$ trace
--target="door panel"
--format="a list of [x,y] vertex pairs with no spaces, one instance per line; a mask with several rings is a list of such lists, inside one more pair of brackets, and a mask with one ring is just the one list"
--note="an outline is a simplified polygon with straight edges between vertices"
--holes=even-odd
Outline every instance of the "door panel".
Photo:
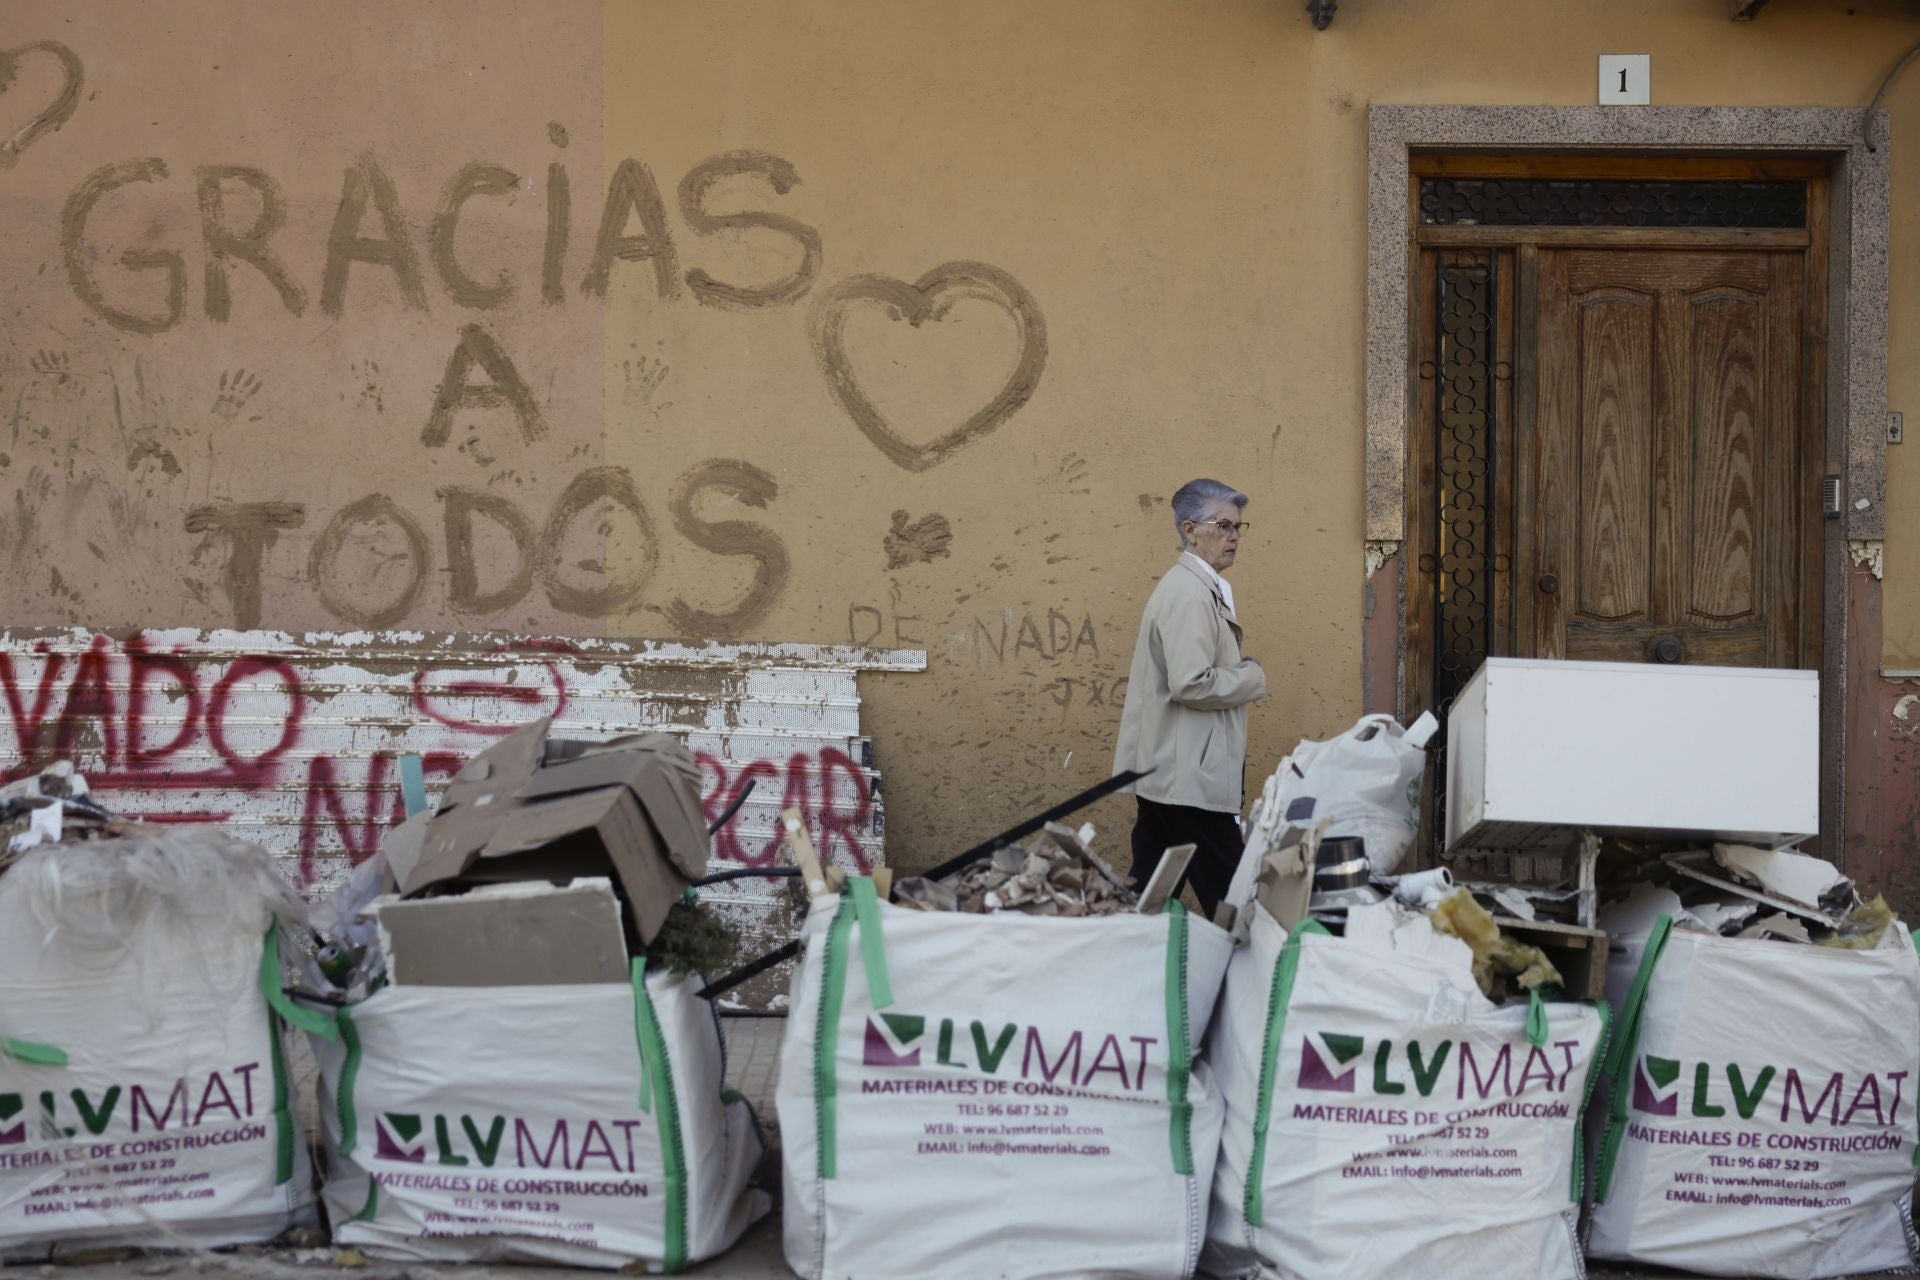
[[1601,290],[1575,301],[1580,378],[1579,412],[1574,426],[1578,439],[1578,472],[1573,553],[1577,558],[1575,611],[1582,619],[1606,624],[1650,618],[1652,423],[1654,300],[1651,295],[1625,290]]
[[1688,300],[1694,394],[1690,420],[1694,425],[1690,478],[1691,550],[1686,604],[1691,617],[1702,622],[1733,623],[1754,619],[1760,611],[1756,589],[1758,480],[1766,464],[1763,397],[1765,337],[1764,297],[1731,290],[1703,294]]
[[1802,481],[1800,331],[1804,282],[1799,254],[1763,251],[1541,249],[1528,335],[1538,371],[1529,438],[1521,441],[1515,648],[1540,657],[1792,666],[1800,664],[1795,562],[1813,495]]

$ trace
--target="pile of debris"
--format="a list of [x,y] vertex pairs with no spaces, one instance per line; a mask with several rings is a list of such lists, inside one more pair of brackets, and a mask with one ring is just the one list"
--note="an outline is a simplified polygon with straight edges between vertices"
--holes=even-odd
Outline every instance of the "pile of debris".
[[[390,833],[380,857],[358,869],[332,910],[333,972],[322,966],[352,1044],[316,1044],[324,1096],[344,1103],[323,1109],[327,1156],[325,1192],[337,1242],[382,1258],[411,1261],[534,1262],[671,1272],[727,1248],[770,1204],[749,1182],[765,1151],[745,1098],[723,1090],[726,1057],[718,1019],[698,980],[733,963],[733,929],[690,896],[706,873],[710,847],[696,761],[680,738],[654,732],[599,742],[552,740],[548,719],[523,726],[465,765],[430,811],[422,807]],[[500,1124],[485,1138],[472,1126],[432,1134],[443,1164],[487,1165],[497,1177],[538,1178],[539,1200],[479,1198],[465,1177],[418,1177],[425,1142],[418,1118],[472,1107],[472,1098],[516,1097],[516,1142],[502,1149]]]
[[1865,950],[1877,947],[1896,916],[1881,895],[1864,900],[1853,881],[1823,859],[1789,849],[1714,842],[1709,849],[1674,851],[1634,867],[1626,884],[1615,878],[1616,898],[1601,910],[1601,926],[1615,935],[1646,933],[1661,914],[1672,916],[1676,928],[1734,938],[1768,940]]
[[[1471,972],[1482,993],[1497,1003],[1526,995],[1537,988],[1563,986],[1566,980],[1552,958],[1539,946],[1509,935],[1523,923],[1496,915],[1503,903],[1492,886],[1457,886],[1446,867],[1399,876],[1373,875],[1363,842],[1355,837],[1326,837],[1327,820],[1310,829],[1293,823],[1280,823],[1253,871],[1253,896],[1289,934],[1309,919],[1336,936],[1368,937],[1392,950],[1428,955],[1432,934],[1457,939],[1471,956]],[[1230,929],[1235,921],[1235,908],[1224,905],[1221,923]]]
[[117,818],[90,799],[88,781],[76,771],[72,763],[62,759],[38,773],[0,787],[0,874],[28,852],[44,843],[70,843],[118,837],[134,833],[142,825]]
[[547,718],[525,725],[473,760],[450,782],[436,809],[418,811],[390,833],[378,859],[360,867],[335,902],[327,931],[337,958],[327,981],[351,1001],[364,997],[381,975],[396,986],[510,986],[626,982],[636,957],[678,972],[730,965],[736,937],[730,926],[687,896],[706,871],[710,845],[701,807],[698,766],[683,742],[669,734],[647,733],[598,742],[552,740]]
[[[63,815],[57,838],[35,831],[37,847],[10,856],[0,889],[0,1153],[0,1260],[45,1259],[131,1243],[213,1247],[263,1242],[312,1217],[312,1192],[299,1169],[288,1081],[275,1069],[270,1085],[248,1073],[284,1063],[292,1047],[287,1024],[332,1023],[292,1004],[281,989],[285,974],[297,963],[308,913],[266,850],[212,825],[115,823],[90,812],[76,774],[63,770],[10,787],[9,805],[37,797],[31,813]],[[154,1167],[193,1192],[166,1194]],[[170,1153],[164,1166],[133,1158],[162,1148]],[[167,1100],[142,1122],[140,1111],[146,1098]],[[51,796],[26,789],[43,781],[67,792]]]
[[[1125,881],[1092,853],[1090,846],[1094,833],[1090,823],[1076,831],[1058,824],[1050,824],[1027,844],[1010,844],[942,880],[913,876],[896,882],[893,900],[900,906],[916,910],[978,914],[1012,911],[1030,915],[1065,917],[1103,916],[1157,910],[1167,897],[1163,891],[1152,897],[1136,894]],[[1167,876],[1156,875],[1153,883],[1171,882]]]

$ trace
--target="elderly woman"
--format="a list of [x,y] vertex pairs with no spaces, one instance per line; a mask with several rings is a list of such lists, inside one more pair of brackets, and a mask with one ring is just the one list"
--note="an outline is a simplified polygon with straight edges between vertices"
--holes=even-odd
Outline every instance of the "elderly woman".
[[1142,886],[1168,847],[1185,844],[1198,846],[1186,873],[1207,916],[1211,917],[1232,879],[1243,844],[1238,819],[1242,808],[1249,705],[1267,692],[1263,668],[1243,655],[1232,590],[1222,575],[1234,564],[1248,497],[1217,481],[1198,478],[1179,488],[1171,502],[1182,551],[1146,603],[1136,644],[1116,752],[1115,771],[1154,770],[1135,786],[1139,814],[1132,835],[1132,877]]

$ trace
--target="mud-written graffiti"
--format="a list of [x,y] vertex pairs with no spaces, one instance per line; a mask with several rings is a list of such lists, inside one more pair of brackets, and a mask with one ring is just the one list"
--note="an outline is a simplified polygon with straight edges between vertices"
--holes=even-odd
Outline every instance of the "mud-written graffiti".
[[1090,613],[1082,613],[1077,622],[1067,611],[1050,607],[1041,616],[1030,610],[1021,610],[1017,620],[1011,608],[990,619],[975,614],[965,635],[965,646],[970,649],[974,667],[995,666],[1029,657],[1052,663],[1064,657],[1100,657],[1098,633]]
[[[910,282],[872,274],[850,277],[825,289],[811,315],[812,343],[825,383],[855,427],[891,461],[909,471],[924,471],[999,428],[1032,398],[1047,360],[1046,322],[1035,299],[1012,274],[988,263],[960,259],[936,267]],[[665,199],[650,168],[636,156],[619,160],[608,180],[599,226],[576,296],[606,300],[621,267],[647,271],[662,303],[687,295],[701,305],[742,313],[786,306],[807,297],[821,272],[824,244],[820,230],[774,209],[715,210],[722,185],[756,178],[778,199],[801,184],[796,165],[772,153],[737,149],[694,164],[678,185],[678,212],[693,237],[773,238],[797,258],[786,275],[759,281],[722,281],[700,264],[685,268]],[[346,165],[325,239],[317,296],[322,319],[338,319],[377,295],[356,278],[384,276],[403,310],[430,311],[429,279],[456,309],[485,312],[508,306],[521,289],[510,264],[475,265],[461,257],[459,233],[465,211],[482,200],[513,200],[532,185],[504,163],[471,159],[450,175],[429,218],[410,219],[402,191],[377,153],[369,149]],[[91,171],[69,194],[60,217],[60,239],[69,288],[92,314],[130,335],[165,334],[187,320],[191,302],[188,250],[176,245],[116,245],[95,217],[106,209],[123,218],[173,197],[173,167],[161,156],[116,160]],[[856,370],[847,334],[851,314],[872,306],[918,330],[945,319],[963,302],[983,303],[1012,322],[1014,341],[1010,372],[984,402],[963,407],[959,422],[916,444],[877,403]],[[287,315],[306,314],[308,291],[288,265],[286,196],[278,179],[258,166],[209,162],[193,170],[193,200],[200,233],[201,313],[217,325],[236,319],[233,273],[247,269],[264,278]],[[507,408],[529,444],[547,430],[531,379],[497,333],[470,322],[456,331],[439,388],[421,411],[421,441],[430,448],[447,444],[455,412]],[[543,303],[566,302],[573,182],[564,162],[548,164],[546,217],[539,253]],[[554,121],[548,139],[564,151],[568,133]]]
[[909,521],[909,513],[903,509],[892,512],[890,529],[882,541],[888,569],[898,569],[917,563],[925,563],[951,555],[952,528],[946,517],[936,512],[916,521]]
[[[714,155],[691,168],[678,187],[678,209],[693,234],[750,233],[785,237],[799,253],[798,263],[786,276],[767,281],[723,282],[699,265],[680,271],[680,251],[660,189],[649,167],[637,157],[622,158],[609,177],[597,235],[578,293],[604,299],[620,264],[647,264],[660,299],[679,298],[683,282],[695,302],[733,311],[792,304],[808,294],[820,271],[823,244],[818,230],[782,213],[751,209],[718,214],[708,207],[712,188],[727,178],[758,176],[777,195],[786,195],[801,182],[794,164],[771,153],[746,150]],[[481,197],[512,200],[531,185],[504,164],[480,158],[463,163],[448,179],[429,218],[410,218],[399,186],[378,154],[368,149],[342,168],[340,195],[327,228],[319,286],[320,311],[335,318],[346,312],[355,267],[389,274],[403,307],[429,309],[428,266],[447,299],[464,310],[493,310],[508,304],[519,291],[519,280],[507,266],[495,266],[489,278],[459,255],[460,221],[471,203]],[[228,269],[245,264],[268,279],[289,315],[303,314],[307,296],[275,241],[287,224],[285,192],[277,178],[257,166],[208,162],[193,171],[206,281],[202,307],[205,317],[223,324],[233,318]],[[186,318],[187,257],[179,248],[158,248],[116,259],[123,273],[113,292],[132,295],[139,276],[159,272],[164,303],[137,312],[109,303],[93,262],[99,257],[89,229],[97,207],[129,186],[169,186],[173,169],[163,157],[134,157],[99,166],[71,192],[62,214],[61,235],[72,288],[91,311],[117,327],[139,333],[166,331]],[[554,160],[547,173],[549,197],[540,251],[543,301],[565,302],[573,186],[567,166]],[[256,208],[250,225],[238,227],[228,200]],[[564,150],[567,132],[556,122],[549,126],[549,139]],[[7,74],[20,50],[0,51],[0,77]],[[27,49],[63,50],[47,41]],[[43,118],[28,127],[50,128]]]
[[[369,494],[335,510],[311,543],[304,576],[328,612],[341,623],[370,628],[389,627],[405,619],[422,597],[439,562],[448,568],[447,604],[457,612],[481,617],[518,605],[538,583],[552,608],[579,617],[604,617],[642,602],[660,555],[657,527],[627,468],[608,466],[585,469],[567,484],[538,528],[527,511],[505,495],[460,485],[438,490],[441,517],[437,522],[384,494]],[[735,635],[767,613],[786,584],[789,562],[785,544],[770,527],[750,521],[705,519],[696,507],[711,491],[763,510],[781,491],[772,476],[744,461],[713,458],[691,469],[677,483],[671,504],[674,528],[689,544],[713,556],[746,558],[755,565],[747,588],[733,601],[690,601],[677,594],[663,610],[684,635],[721,637]],[[248,502],[196,506],[185,516],[185,530],[224,544],[227,556],[223,583],[237,628],[250,630],[262,619],[263,573],[279,532],[305,526],[308,512],[299,503]],[[633,560],[616,570],[601,557],[570,554],[579,544],[600,541],[615,524],[633,535]],[[475,525],[485,522],[502,533],[505,544],[482,560]],[[437,560],[429,523],[442,529],[444,560]]]
[[[861,432],[895,464],[911,472],[927,471],[966,445],[996,430],[1032,397],[1046,362],[1047,344],[1045,320],[1029,292],[1007,272],[980,262],[958,261],[937,266],[912,283],[875,275],[858,276],[838,283],[823,294],[812,314],[813,343],[831,390]],[[859,304],[877,305],[918,330],[928,321],[941,322],[961,300],[983,301],[1003,311],[1015,324],[1017,356],[1003,386],[959,425],[920,445],[905,438],[868,396],[848,355],[845,336],[850,312]]]
[[84,78],[83,64],[73,50],[54,40],[40,40],[19,47],[0,50],[0,94],[11,88],[20,74],[22,62],[37,54],[58,62],[63,76],[61,87],[42,108],[33,114],[10,136],[0,143],[0,169],[10,168],[18,161],[23,151],[43,136],[60,128],[78,109]]
[[1044,692],[1054,704],[1065,710],[1077,705],[1088,708],[1107,707],[1117,711],[1124,706],[1130,677],[1092,676],[1061,676],[1044,685]]
[[750,800],[716,836],[715,855],[721,861],[762,866],[780,857],[779,809],[799,807],[815,844],[837,862],[863,869],[882,860],[884,821],[871,747],[859,732],[855,669],[913,670],[924,666],[924,655],[802,646],[632,646],[609,643],[466,639],[409,635],[295,640],[280,633],[138,633],[119,638],[81,633],[0,636],[0,693],[6,703],[0,770],[13,778],[61,757],[75,760],[108,808],[155,821],[219,821],[285,855],[290,878],[313,890],[377,848],[385,830],[403,816],[397,761],[402,754],[420,754],[430,782],[444,780],[518,723],[551,715],[557,734],[594,738],[651,727],[683,736],[702,764],[704,806],[714,819],[751,785]]
[[[1102,654],[1098,627],[1091,612],[1067,606],[1042,609],[1008,607],[997,614],[961,611],[940,625],[955,628],[946,635],[945,664],[987,670],[1030,659],[1053,665],[1063,660],[1099,660]],[[903,613],[897,594],[889,604],[853,603],[848,608],[848,643],[854,645],[912,645],[924,643],[919,634],[930,625],[928,617]]]

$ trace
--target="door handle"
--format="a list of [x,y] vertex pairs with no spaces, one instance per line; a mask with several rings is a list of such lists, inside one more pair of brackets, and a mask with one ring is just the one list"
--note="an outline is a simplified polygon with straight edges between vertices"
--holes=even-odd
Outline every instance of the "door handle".
[[1653,662],[1659,664],[1679,664],[1684,658],[1684,648],[1679,638],[1673,635],[1665,635],[1654,638],[1650,646],[1650,655]]
[[1537,582],[1537,587],[1541,593],[1551,595],[1558,591],[1559,583],[1556,575],[1549,573],[1540,576]]

